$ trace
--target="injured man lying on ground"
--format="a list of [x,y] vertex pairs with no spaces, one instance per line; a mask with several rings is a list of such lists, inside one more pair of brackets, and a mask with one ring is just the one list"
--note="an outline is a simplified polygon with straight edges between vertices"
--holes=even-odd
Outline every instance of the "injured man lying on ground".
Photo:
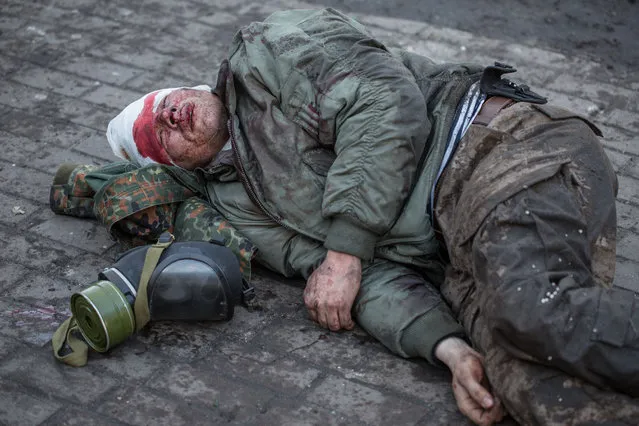
[[[283,11],[239,29],[220,68],[214,85],[153,91],[125,108],[108,126],[107,138],[115,154],[125,161],[104,166],[63,165],[51,190],[51,206],[55,213],[97,218],[123,244],[154,244],[166,230],[176,237],[174,253],[214,240],[231,250],[246,281],[252,263],[258,263],[287,277],[300,275],[306,282],[303,299],[311,320],[335,333],[358,325],[400,357],[420,357],[451,371],[453,391],[460,410],[476,424],[498,423],[507,412],[521,424],[637,424],[639,412],[639,298],[630,291],[612,287],[615,264],[616,177],[598,139],[601,133],[591,122],[502,77],[516,70],[507,65],[440,64],[407,51],[387,48],[356,21],[332,9]],[[172,243],[166,237],[160,245],[129,261],[136,284],[167,256],[161,252]],[[135,320],[142,326],[149,318],[147,291],[135,301]],[[234,277],[227,292],[229,301],[238,301],[243,279]],[[186,278],[170,281],[175,285],[195,285],[175,261],[171,274]],[[206,276],[208,268],[189,276]],[[148,257],[158,257],[149,269]],[[221,319],[225,308],[216,306]]]

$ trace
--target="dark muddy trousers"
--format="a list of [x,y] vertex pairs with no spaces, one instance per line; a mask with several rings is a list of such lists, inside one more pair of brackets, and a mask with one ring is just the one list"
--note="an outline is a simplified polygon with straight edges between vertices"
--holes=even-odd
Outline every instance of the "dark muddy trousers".
[[615,178],[609,163],[588,124],[565,111],[551,108],[542,111],[525,104],[517,104],[501,113],[488,127],[472,126],[446,172],[438,195],[437,216],[452,260],[442,292],[476,347],[485,356],[486,370],[494,390],[514,418],[523,424],[639,424],[639,394],[639,297],[631,291],[611,286],[615,259]]

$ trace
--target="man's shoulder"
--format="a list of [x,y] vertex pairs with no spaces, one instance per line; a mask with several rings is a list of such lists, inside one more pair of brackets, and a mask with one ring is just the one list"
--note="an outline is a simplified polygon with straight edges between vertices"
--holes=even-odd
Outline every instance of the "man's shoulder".
[[314,40],[321,43],[323,37],[330,35],[352,33],[357,33],[371,37],[364,26],[352,18],[335,9],[327,8],[323,9],[296,9],[275,12],[263,21],[259,22],[253,22],[239,30],[238,34],[240,38],[236,37],[235,41],[252,42],[256,41],[262,44],[279,44],[283,43],[289,45],[297,40]]

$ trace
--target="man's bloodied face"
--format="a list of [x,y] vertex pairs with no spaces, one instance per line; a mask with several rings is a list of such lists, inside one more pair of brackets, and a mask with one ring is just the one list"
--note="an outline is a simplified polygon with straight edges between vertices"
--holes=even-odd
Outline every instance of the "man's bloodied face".
[[208,165],[225,144],[228,138],[226,127],[226,121],[227,117],[224,105],[217,96],[208,91],[188,89],[178,89],[169,93],[160,103],[153,115],[154,125],[158,140],[166,152],[172,163],[189,170]]

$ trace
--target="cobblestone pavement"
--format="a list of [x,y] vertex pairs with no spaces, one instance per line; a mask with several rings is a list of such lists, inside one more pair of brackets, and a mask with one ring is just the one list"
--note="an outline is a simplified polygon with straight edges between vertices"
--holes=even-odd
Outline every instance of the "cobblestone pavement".
[[[254,280],[264,309],[251,313],[239,308],[231,323],[201,324],[158,323],[106,355],[91,355],[88,367],[75,369],[54,362],[48,341],[57,325],[69,315],[68,297],[94,279],[99,270],[110,264],[119,250],[97,223],[53,215],[48,207],[48,189],[58,164],[65,161],[100,165],[112,159],[104,134],[108,120],[130,101],[155,88],[213,82],[217,66],[237,26],[262,18],[275,9],[304,6],[297,1],[175,0],[98,2],[93,0],[2,0],[0,19],[0,103],[3,109],[0,131],[0,424],[219,424],[465,424],[455,406],[446,372],[395,357],[361,331],[337,334],[323,331],[308,321],[301,300],[301,281],[285,281],[263,271]],[[416,22],[370,16],[358,16],[381,39],[440,60],[508,61],[522,70],[517,76],[556,102],[593,117],[606,134],[605,145],[619,175],[618,215],[619,219],[617,285],[639,290],[639,119],[639,77],[631,72],[611,75],[604,65],[535,48]]]

